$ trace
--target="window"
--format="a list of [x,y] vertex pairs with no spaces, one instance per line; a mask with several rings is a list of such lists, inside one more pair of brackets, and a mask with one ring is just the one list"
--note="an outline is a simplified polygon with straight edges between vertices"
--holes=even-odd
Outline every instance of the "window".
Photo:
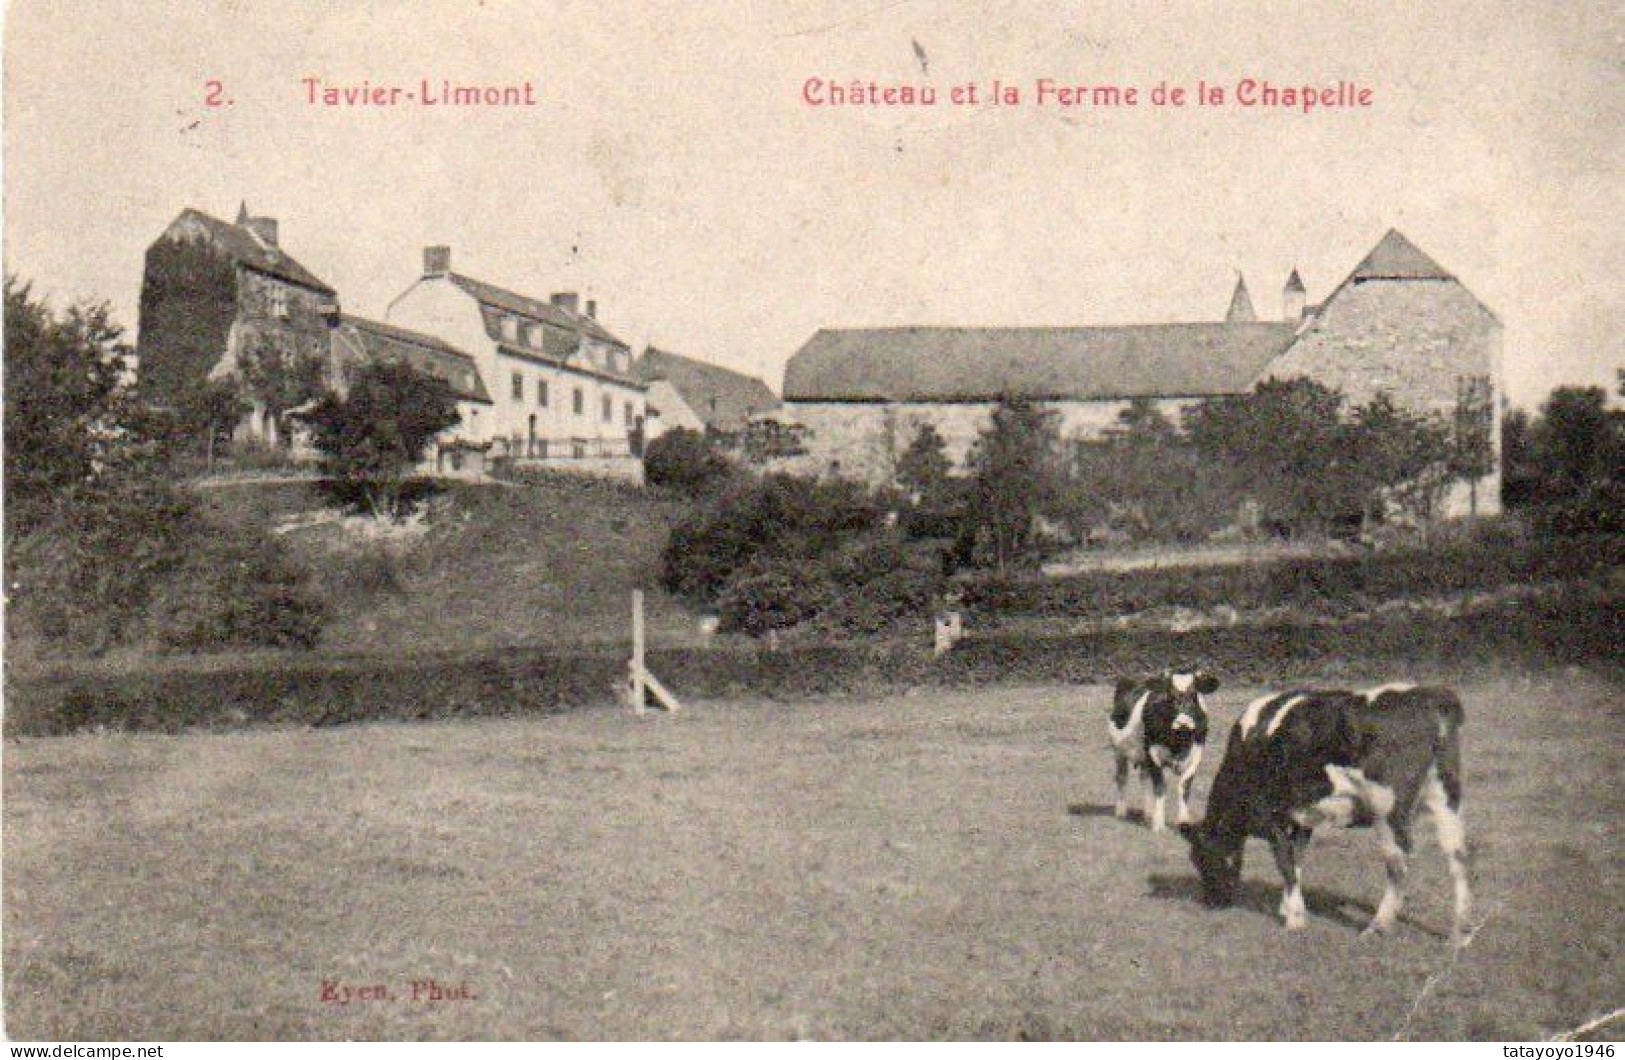
[[613,423],[613,400],[611,396],[606,394],[602,398],[602,421],[606,423]]
[[624,403],[624,417],[625,425],[630,428],[634,425],[635,419],[634,405],[630,402]]
[[573,393],[573,413],[577,416],[581,416],[584,411],[584,393],[580,387],[575,387]]
[[273,285],[268,288],[268,311],[271,316],[282,318],[288,317],[289,313],[288,297],[286,289],[277,285]]
[[538,380],[536,384],[536,404],[541,407],[546,407],[548,404],[548,384],[546,380]]
[[511,383],[511,397],[513,401],[518,402],[523,400],[523,377],[521,373],[516,372],[512,374]]
[[518,323],[517,319],[511,316],[504,316],[501,322],[501,332],[504,338],[509,341],[516,341],[518,332]]
[[526,328],[526,344],[535,349],[542,349],[544,345],[543,336],[543,327],[539,324],[533,324]]

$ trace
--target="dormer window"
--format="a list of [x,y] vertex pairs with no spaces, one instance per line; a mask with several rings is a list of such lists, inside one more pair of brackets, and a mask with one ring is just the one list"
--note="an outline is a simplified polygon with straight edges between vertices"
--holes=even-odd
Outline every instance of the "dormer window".
[[279,285],[271,285],[268,290],[268,311],[271,316],[278,318],[287,318],[289,314],[287,290]]
[[543,326],[539,324],[532,324],[526,330],[526,342],[531,348],[539,350],[543,348],[544,344],[544,337]]
[[517,318],[510,316],[503,316],[501,323],[501,333],[504,339],[510,342],[517,341],[518,333],[518,322]]

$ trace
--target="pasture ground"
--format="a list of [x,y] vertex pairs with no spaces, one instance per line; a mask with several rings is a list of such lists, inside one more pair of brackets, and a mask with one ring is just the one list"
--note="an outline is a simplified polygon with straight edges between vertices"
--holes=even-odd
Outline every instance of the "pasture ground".
[[[4,956],[7,1035],[21,1039],[402,1038],[1544,1038],[1620,1006],[1620,689],[1616,681],[1577,671],[1533,677],[1496,673],[1459,685],[1468,708],[1466,813],[1484,927],[1455,958],[1447,944],[1448,884],[1429,827],[1420,833],[1407,918],[1396,936],[1378,942],[1357,937],[1381,890],[1382,868],[1368,832],[1317,837],[1306,870],[1312,926],[1288,935],[1273,917],[1278,878],[1262,844],[1251,845],[1243,905],[1215,913],[1199,906],[1182,840],[1111,818],[1104,688],[1043,686],[797,703],[698,701],[677,717],[594,711],[543,719],[384,724],[211,735],[99,735],[7,741],[4,765]],[[1229,725],[1253,689],[1217,694],[1214,746],[1196,788],[1205,797]],[[473,1000],[412,1002],[410,980],[469,985]],[[324,1004],[323,981],[384,988],[393,999]]]

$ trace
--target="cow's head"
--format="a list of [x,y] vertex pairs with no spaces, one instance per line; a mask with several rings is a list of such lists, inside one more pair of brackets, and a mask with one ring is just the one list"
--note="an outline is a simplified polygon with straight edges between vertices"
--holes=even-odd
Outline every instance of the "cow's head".
[[1180,824],[1179,829],[1190,845],[1190,857],[1199,874],[1204,904],[1214,907],[1227,907],[1234,904],[1242,872],[1242,846],[1227,841],[1212,828],[1209,820],[1194,824]]
[[1164,719],[1167,729],[1166,741],[1170,750],[1179,755],[1186,752],[1198,733],[1206,733],[1208,721],[1201,695],[1211,693],[1219,687],[1218,680],[1203,670],[1165,670],[1151,683],[1149,699],[1146,706],[1148,715]]

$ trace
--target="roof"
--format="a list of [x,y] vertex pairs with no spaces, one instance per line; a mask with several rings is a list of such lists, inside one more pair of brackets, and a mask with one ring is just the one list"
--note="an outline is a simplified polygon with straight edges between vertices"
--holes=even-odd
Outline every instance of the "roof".
[[166,232],[166,236],[191,229],[199,231],[232,259],[245,266],[321,293],[336,296],[336,291],[317,277],[278,246],[266,243],[246,227],[226,222],[192,208],[186,208]]
[[535,320],[576,331],[598,340],[623,347],[627,345],[592,318],[580,313],[572,313],[548,301],[537,300],[458,273],[447,273],[448,280],[471,295],[480,303]]
[[1350,277],[1353,282],[1376,279],[1425,279],[1450,280],[1455,278],[1395,229],[1390,229],[1368,255],[1354,270]]
[[1082,327],[995,328],[916,327],[820,330],[791,358],[784,385],[785,401],[933,400],[942,401],[989,400],[1006,393],[1036,398],[1090,400],[1138,397],[1201,396],[1244,392],[1262,369],[1292,341],[1294,323],[1228,322]]
[[709,363],[651,347],[646,348],[634,367],[636,374],[646,382],[666,381],[673,387],[698,417],[710,427],[724,431],[738,430],[755,416],[777,409],[781,402],[762,380]]
[[1257,317],[1244,277],[1238,274],[1237,282],[1225,318],[1227,322],[1239,323],[1256,321]]
[[1296,268],[1294,268],[1285,284],[1284,289],[1288,291],[1304,292],[1306,288]]
[[335,347],[341,358],[392,359],[405,362],[418,370],[447,382],[456,398],[487,404],[492,403],[472,357],[436,337],[385,323],[344,314],[335,333]]

